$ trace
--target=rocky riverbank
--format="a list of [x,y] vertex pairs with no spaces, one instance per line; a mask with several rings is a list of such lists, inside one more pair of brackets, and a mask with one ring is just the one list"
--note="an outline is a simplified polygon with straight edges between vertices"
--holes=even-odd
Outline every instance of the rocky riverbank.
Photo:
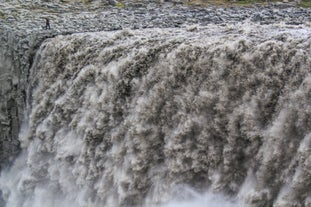
[[[259,26],[265,24],[282,24],[290,26],[305,26],[310,29],[311,17],[311,10],[294,7],[289,4],[281,4],[259,5],[246,8],[234,7],[218,7],[214,6],[204,7],[191,7],[184,4],[152,2],[148,3],[134,2],[125,2],[121,4],[114,2],[95,2],[91,4],[75,3],[59,3],[26,1],[14,1],[8,2],[0,1],[0,83],[1,87],[0,94],[0,161],[1,167],[19,152],[18,134],[22,123],[26,107],[28,79],[35,52],[40,45],[45,39],[59,35],[87,32],[119,30],[127,28],[134,30],[148,28],[170,28],[187,27],[194,30],[197,26],[206,26],[212,24],[217,24],[224,27],[241,22],[252,22]],[[45,17],[50,18],[51,30],[45,30]]]

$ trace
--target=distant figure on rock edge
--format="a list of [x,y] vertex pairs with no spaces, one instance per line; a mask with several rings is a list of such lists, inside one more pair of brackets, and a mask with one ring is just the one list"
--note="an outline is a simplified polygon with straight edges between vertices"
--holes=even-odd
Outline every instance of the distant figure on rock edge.
[[46,21],[45,29],[48,30],[46,29],[50,29],[50,23],[49,18],[46,17],[45,19]]

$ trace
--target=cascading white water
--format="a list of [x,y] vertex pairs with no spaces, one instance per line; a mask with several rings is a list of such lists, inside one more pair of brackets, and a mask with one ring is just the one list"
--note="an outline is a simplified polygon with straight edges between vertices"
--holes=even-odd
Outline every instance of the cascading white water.
[[311,206],[311,155],[310,151],[311,139],[311,32],[309,27],[289,27],[282,25],[261,26],[244,23],[244,24],[202,27],[193,27],[186,29],[148,29],[141,31],[126,30],[114,32],[86,33],[55,37],[44,42],[37,53],[31,72],[29,116],[25,122],[20,138],[23,150],[12,167],[2,172],[0,179],[0,187],[7,207],[46,207],[63,206],[67,207],[130,206],[161,206],[165,207],[180,206],[214,207],[269,206]]

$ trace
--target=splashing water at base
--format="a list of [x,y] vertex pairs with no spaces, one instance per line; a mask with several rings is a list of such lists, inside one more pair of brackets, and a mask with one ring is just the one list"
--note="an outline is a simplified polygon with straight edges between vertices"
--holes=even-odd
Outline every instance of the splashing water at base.
[[159,206],[160,207],[242,207],[242,206],[226,200],[225,197],[218,195],[214,195],[204,194],[206,195],[201,195],[199,198],[195,199],[191,199],[187,201],[172,201],[167,204]]
[[[242,204],[232,200],[221,194],[205,193],[202,194],[198,193],[191,189],[184,190],[188,192],[188,196],[185,197],[187,198],[179,199],[180,200],[174,199],[165,204],[160,205],[157,207],[243,207],[243,205]],[[176,197],[179,197],[184,193],[180,192],[181,194]]]
[[[311,32],[309,28],[274,25],[259,26],[245,23],[239,25],[211,26],[195,30],[179,29],[151,29],[140,31],[125,30],[114,32],[86,33],[55,37],[44,42],[38,51],[30,74],[31,102],[24,131],[20,138],[23,151],[10,168],[2,172],[0,179],[0,189],[7,207],[83,207],[152,206],[171,207],[176,206],[207,207],[276,206],[308,206],[310,202],[310,178],[311,84]],[[227,195],[240,198],[230,200]]]

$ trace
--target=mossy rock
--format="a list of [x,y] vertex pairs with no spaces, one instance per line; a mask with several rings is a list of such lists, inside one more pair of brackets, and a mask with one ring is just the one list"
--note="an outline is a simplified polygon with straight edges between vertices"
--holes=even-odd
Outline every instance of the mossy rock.
[[3,19],[4,19],[6,15],[4,15],[6,14],[0,11],[0,18]]
[[120,8],[124,8],[126,6],[122,3],[118,2],[117,4],[116,2],[116,7]]
[[90,0],[82,0],[82,3],[85,4],[89,4],[90,2]]
[[311,8],[311,1],[309,0],[305,0],[303,1],[299,4],[298,5],[298,6],[306,8]]

